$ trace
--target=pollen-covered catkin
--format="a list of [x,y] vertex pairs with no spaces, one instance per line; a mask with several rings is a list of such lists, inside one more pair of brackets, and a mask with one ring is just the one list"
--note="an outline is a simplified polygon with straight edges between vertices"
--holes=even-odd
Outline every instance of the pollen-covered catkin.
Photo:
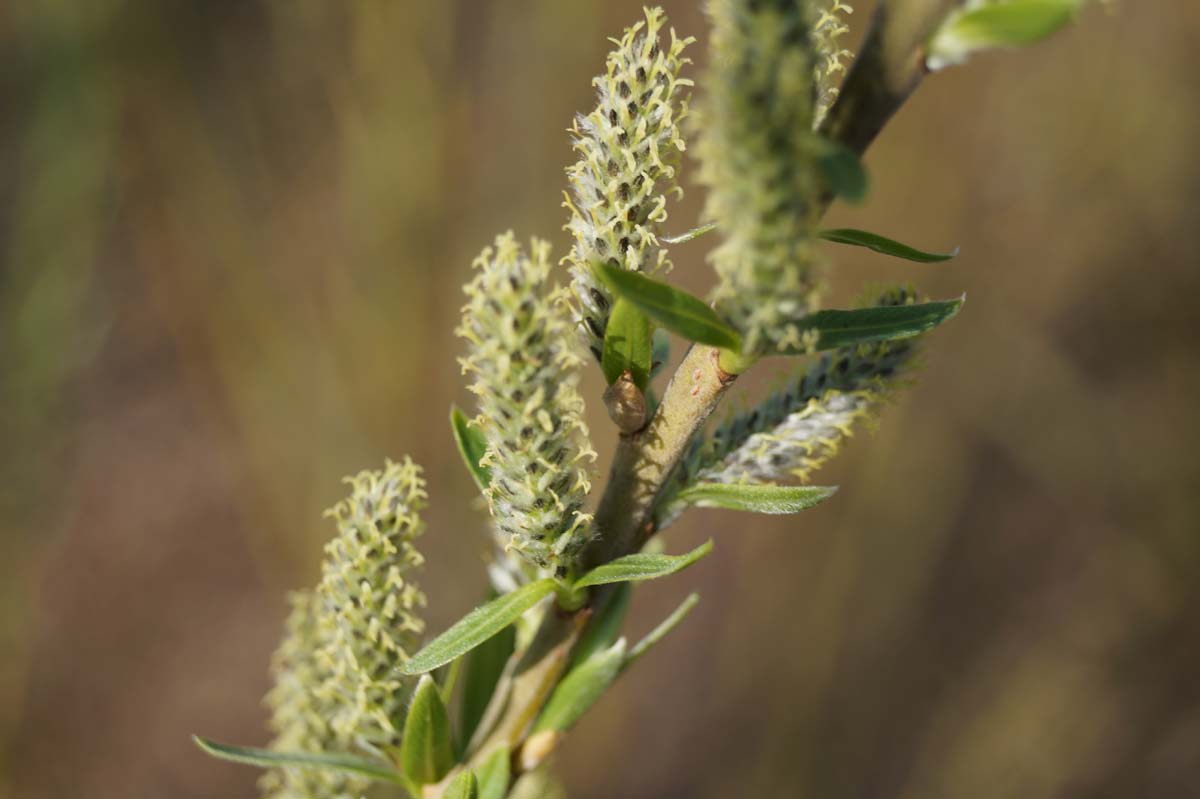
[[764,354],[797,334],[790,322],[815,308],[819,283],[814,241],[821,184],[815,167],[822,143],[814,134],[817,56],[811,34],[816,15],[811,0],[714,0],[708,5],[713,22],[711,64],[707,77],[708,94],[701,112],[703,132],[699,142],[702,181],[709,187],[706,215],[719,223],[723,240],[710,257],[719,280],[712,297],[716,307],[742,333],[746,353]]
[[835,84],[838,75],[846,70],[845,61],[853,56],[852,52],[840,45],[839,39],[850,31],[843,16],[853,13],[852,7],[840,0],[828,0],[825,7],[819,9],[819,14],[813,25],[812,37],[817,56],[815,65],[816,101],[814,128],[819,127],[839,94]]
[[565,291],[548,285],[551,268],[548,243],[534,239],[527,255],[510,232],[497,238],[475,261],[476,276],[464,289],[469,298],[458,333],[470,343],[467,356],[461,360],[463,370],[476,376],[470,390],[476,394],[479,414],[475,421],[483,432],[488,446],[482,461],[492,471],[487,496],[496,524],[506,539],[505,545],[543,569],[567,570],[586,541],[590,518],[582,509],[590,486],[588,465],[594,458],[582,418],[583,403],[574,386],[581,360],[575,349]]
[[[284,638],[272,659],[271,672],[275,683],[264,700],[271,711],[270,727],[275,736],[270,747],[279,752],[316,752],[337,751],[337,737],[329,723],[333,708],[316,691],[327,679],[328,673],[318,660],[318,655],[327,645],[326,635],[332,629],[321,621],[321,601],[314,591],[294,592],[289,598],[291,609],[285,628]],[[318,796],[330,799],[352,799],[361,795],[368,786],[367,780],[338,771],[289,767],[269,770],[258,782],[264,799],[311,799]]]
[[346,481],[352,486],[352,494],[325,513],[337,522],[338,535],[328,543],[318,593],[330,629],[320,656],[328,674],[319,692],[333,707],[329,721],[342,744],[381,754],[398,745],[402,730],[403,709],[415,685],[399,676],[399,669],[418,645],[425,625],[418,614],[426,599],[412,579],[412,573],[425,562],[413,543],[425,530],[419,514],[425,505],[426,493],[420,467],[407,458],[399,463],[388,461],[383,470],[364,471]]
[[672,28],[668,42],[660,35],[665,19],[662,9],[645,9],[645,20],[627,29],[607,59],[606,73],[594,79],[599,104],[588,116],[578,115],[571,130],[579,160],[567,169],[571,190],[565,204],[571,215],[567,227],[575,241],[567,260],[570,264],[577,311],[577,321],[589,350],[599,359],[614,297],[592,272],[591,263],[604,262],[635,271],[651,272],[666,268],[666,252],[659,247],[656,231],[666,216],[667,194],[679,190],[675,182],[676,168],[685,144],[680,125],[687,112],[687,89],[692,81],[680,77],[681,68],[690,61],[681,55],[692,39],[679,39]]
[[[793,478],[808,479],[810,474],[835,455],[856,424],[869,420],[892,391],[905,368],[910,365],[917,349],[916,338],[849,346],[823,355],[794,382],[774,393],[756,407],[733,416],[715,430],[708,441],[695,444],[673,478],[672,489],[656,515],[660,527],[670,523],[685,507],[673,498],[688,485],[700,482],[731,483],[772,483]],[[882,306],[910,304],[915,301],[915,293],[898,287],[884,292],[876,304]]]

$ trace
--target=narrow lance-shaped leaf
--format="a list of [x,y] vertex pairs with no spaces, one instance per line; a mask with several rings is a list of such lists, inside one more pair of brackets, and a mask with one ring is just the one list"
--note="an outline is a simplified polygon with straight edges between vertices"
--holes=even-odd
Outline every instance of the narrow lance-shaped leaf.
[[602,359],[602,370],[607,381],[610,385],[620,378],[626,371],[630,372],[635,386],[644,391],[649,381],[652,355],[651,328],[649,319],[634,305],[624,298],[619,298],[612,309],[605,335]]
[[293,767],[325,769],[350,773],[376,780],[396,784],[405,784],[402,773],[378,763],[349,755],[323,753],[281,752],[265,749],[233,746],[219,743],[194,735],[192,740],[207,754],[220,759],[264,768]]
[[576,589],[598,585],[658,578],[679,572],[698,561],[712,551],[713,544],[710,540],[688,553],[678,556],[644,553],[636,553],[619,558],[595,568],[583,575],[575,584]]
[[479,799],[504,799],[509,787],[510,775],[510,751],[508,747],[502,745],[490,754],[476,770],[479,786]]
[[428,784],[437,782],[448,773],[454,762],[448,715],[437,686],[430,676],[425,675],[421,679],[414,694],[405,723],[400,755],[400,763],[406,777],[417,784]]
[[599,262],[592,265],[599,277],[619,296],[628,300],[664,327],[694,342],[732,350],[741,349],[740,335],[725,322],[703,301],[679,289],[641,274],[612,267]]
[[630,604],[632,590],[630,583],[620,583],[605,599],[602,605],[595,610],[596,614],[586,627],[572,654],[573,665],[582,663],[598,652],[611,646],[618,638]]
[[550,730],[566,733],[607,689],[617,677],[625,660],[625,640],[620,638],[612,647],[597,653],[574,668],[558,685],[548,701],[534,729],[534,733]]
[[546,578],[528,584],[514,591],[504,595],[472,611],[435,639],[402,666],[402,672],[409,675],[424,674],[466,653],[512,624],[524,613],[555,590],[556,583],[554,579]]
[[700,483],[689,487],[680,493],[679,499],[687,504],[699,507],[718,508],[769,514],[789,514],[796,513],[819,504],[836,493],[837,487],[765,485],[744,483]]
[[893,240],[867,231],[848,228],[821,230],[819,236],[828,241],[867,248],[876,252],[911,261],[922,263],[936,263],[950,260],[958,255],[958,248],[949,253],[939,253],[925,252]]
[[622,672],[659,642],[677,626],[691,611],[698,603],[700,599],[699,594],[693,592],[665,619],[636,644],[626,656],[621,666]]
[[452,406],[450,420],[458,451],[477,485],[482,491],[486,491],[491,479],[490,470],[480,462],[486,451],[487,445],[483,432],[470,426],[468,418],[457,406]]
[[468,769],[459,773],[449,784],[442,795],[444,799],[479,799],[480,795],[478,782],[474,773]]
[[1052,34],[1070,22],[1086,0],[1006,0],[962,9],[951,13],[930,40],[926,62],[930,69],[935,70],[963,62],[974,52],[1003,47],[1017,47],[1034,43]]
[[824,310],[796,319],[792,324],[802,334],[803,340],[791,346],[785,346],[770,354],[787,355],[802,355],[857,344],[908,338],[927,331],[954,317],[965,301],[965,296],[956,300],[905,305],[875,307],[852,310]]

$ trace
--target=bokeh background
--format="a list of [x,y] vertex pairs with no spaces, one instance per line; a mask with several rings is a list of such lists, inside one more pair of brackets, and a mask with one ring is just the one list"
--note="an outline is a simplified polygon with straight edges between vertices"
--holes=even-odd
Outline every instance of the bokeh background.
[[[250,798],[255,770],[207,760],[188,741],[192,732],[249,744],[266,742],[260,704],[289,589],[313,583],[340,476],[408,452],[427,467],[433,501],[426,544],[430,628],[440,630],[481,596],[484,530],[444,420],[451,401],[466,402],[453,331],[472,255],[505,228],[566,244],[561,203],[571,114],[588,108],[610,37],[641,14],[633,0],[354,0],[41,0],[0,6],[0,797]],[[846,248],[831,251],[835,303],[856,295],[867,281],[909,279],[934,296],[970,295],[964,313],[932,338],[920,379],[819,478],[843,490],[823,507],[786,520],[697,511],[667,534],[676,551],[715,535],[718,553],[682,576],[639,589],[629,627],[640,635],[694,587],[705,599],[685,625],[627,676],[572,735],[557,762],[575,797],[1185,797],[1200,784],[1200,191],[1200,4],[1138,0],[1090,10],[1076,27],[1026,52],[988,56],[929,79],[868,155],[874,190],[866,206],[834,209],[830,223],[869,228],[928,248],[963,247],[950,266],[917,266]],[[696,292],[709,286],[705,239],[675,248],[676,280]],[[707,24],[693,0],[663,3],[702,64]],[[594,374],[586,384],[597,445],[606,459],[613,443]],[[690,171],[667,228],[690,228],[700,210]],[[871,8],[863,1],[853,18],[857,39]]]

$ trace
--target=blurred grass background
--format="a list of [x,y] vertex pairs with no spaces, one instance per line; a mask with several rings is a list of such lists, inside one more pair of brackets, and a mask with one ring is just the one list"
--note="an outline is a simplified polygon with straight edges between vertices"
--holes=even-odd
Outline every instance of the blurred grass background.
[[[433,502],[425,545],[431,629],[440,630],[480,597],[484,536],[444,420],[450,402],[466,402],[452,334],[471,257],[501,229],[549,237],[564,251],[562,196],[571,114],[588,109],[610,37],[639,16],[637,1],[390,2],[294,0],[44,0],[0,6],[0,797],[252,797],[254,770],[208,760],[190,745],[192,731],[246,744],[266,741],[260,704],[289,589],[313,582],[328,527],[319,514],[341,496],[340,476],[408,452],[427,467]],[[575,732],[558,761],[575,797],[1184,797],[1200,785],[1200,324],[1200,164],[1200,5],[1141,0],[1087,13],[1079,26],[1025,53],[990,56],[930,79],[868,154],[874,191],[866,207],[834,210],[830,223],[865,227],[928,248],[963,246],[950,266],[916,266],[837,248],[834,303],[873,281],[910,278],[931,295],[970,294],[964,314],[932,339],[921,379],[819,479],[844,486],[836,500],[792,520],[697,512],[668,533],[677,551],[714,534],[719,551],[685,576],[640,590],[630,625],[639,634],[696,585],[705,602],[660,651],[633,670]],[[709,285],[704,239],[675,248],[676,280],[697,292]],[[693,0],[663,3],[702,63],[707,25]],[[671,210],[670,231],[691,227],[702,195],[686,178],[687,202]],[[599,450],[612,446],[593,375],[586,386]],[[856,38],[871,9],[858,3]]]

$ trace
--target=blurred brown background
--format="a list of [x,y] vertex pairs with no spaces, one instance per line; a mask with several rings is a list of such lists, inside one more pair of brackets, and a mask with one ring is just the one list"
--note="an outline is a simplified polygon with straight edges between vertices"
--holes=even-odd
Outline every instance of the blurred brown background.
[[[313,582],[340,476],[408,452],[427,467],[433,501],[426,546],[430,628],[440,630],[480,596],[482,525],[444,420],[450,402],[466,402],[452,335],[471,258],[494,233],[510,228],[566,245],[561,204],[571,114],[588,108],[610,37],[640,15],[634,1],[37,0],[0,6],[0,797],[250,798],[255,771],[205,759],[188,735],[262,744],[267,661],[279,633],[286,589]],[[932,295],[970,294],[964,313],[931,341],[922,378],[819,479],[844,487],[833,502],[791,520],[696,512],[668,534],[676,550],[715,534],[718,553],[685,575],[639,590],[630,627],[639,635],[695,586],[705,599],[685,625],[620,683],[573,735],[558,761],[575,797],[1185,797],[1200,791],[1200,324],[1200,5],[1172,0],[1130,0],[1025,53],[988,56],[929,80],[867,157],[875,185],[866,207],[834,210],[829,222],[868,228],[929,248],[963,246],[950,266],[916,266],[845,248],[836,250],[836,302],[871,280],[911,279]],[[704,239],[675,249],[676,279],[697,292],[708,286]],[[702,63],[706,25],[693,0],[669,1],[666,8]],[[678,232],[696,220],[701,190],[692,188],[667,227]],[[613,439],[593,400],[594,438],[606,457]],[[855,38],[871,9],[857,3]]]

